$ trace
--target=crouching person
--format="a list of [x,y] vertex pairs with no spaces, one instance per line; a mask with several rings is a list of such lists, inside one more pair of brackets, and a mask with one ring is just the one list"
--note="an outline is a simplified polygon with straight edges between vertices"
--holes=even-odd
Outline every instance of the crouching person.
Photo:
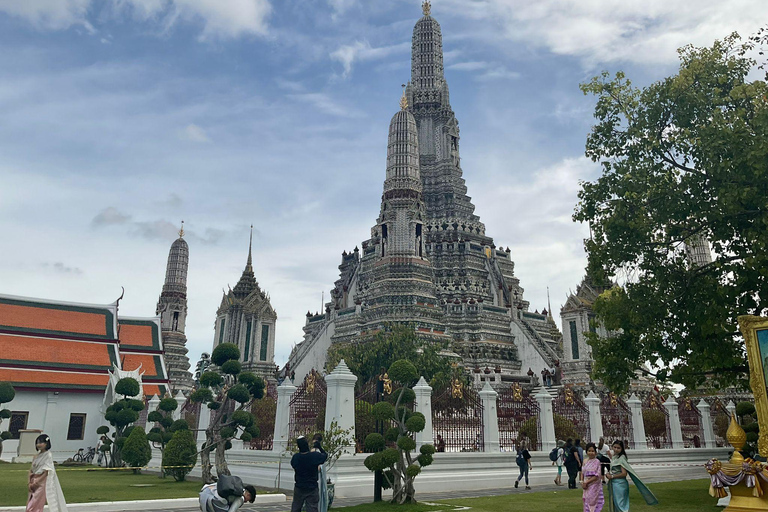
[[297,445],[299,449],[299,453],[294,454],[291,460],[291,465],[294,469],[295,473],[295,485],[291,512],[300,512],[305,502],[307,512],[318,512],[319,495],[318,480],[318,469],[320,465],[324,464],[328,456],[318,441],[315,445],[318,451],[310,451],[308,440],[303,435],[297,439]]
[[217,483],[204,485],[201,490],[199,497],[200,508],[202,512],[236,512],[246,502],[253,503],[255,499],[256,493],[254,486],[250,485],[243,485],[242,480],[235,476],[221,475]]

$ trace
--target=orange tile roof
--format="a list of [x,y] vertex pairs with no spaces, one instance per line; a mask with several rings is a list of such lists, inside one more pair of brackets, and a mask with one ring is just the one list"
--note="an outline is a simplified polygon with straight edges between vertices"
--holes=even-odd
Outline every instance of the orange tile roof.
[[155,395],[162,398],[170,389],[168,385],[158,384],[147,384],[143,384],[143,389],[145,396],[151,397]]
[[109,376],[105,373],[87,373],[55,371],[0,368],[0,381],[9,382],[16,387],[79,389],[102,391],[106,388]]
[[25,332],[46,333],[58,333],[79,335],[91,337],[114,338],[114,323],[113,314],[109,306],[95,307],[63,304],[52,304],[41,302],[37,302],[33,299],[13,299],[5,297],[0,297],[0,329],[5,329]]
[[119,332],[120,346],[128,348],[142,348],[154,350],[162,350],[158,324],[152,319],[141,320],[137,319],[119,319],[118,323],[119,327]]
[[167,379],[159,355],[128,353],[121,353],[122,365],[122,369],[128,371],[136,370],[141,365],[141,371],[144,372],[144,378],[151,379]]
[[115,344],[100,342],[90,342],[61,339],[54,339],[36,336],[24,336],[0,334],[0,363],[27,363],[39,366],[80,369],[84,368],[108,370],[116,360]]

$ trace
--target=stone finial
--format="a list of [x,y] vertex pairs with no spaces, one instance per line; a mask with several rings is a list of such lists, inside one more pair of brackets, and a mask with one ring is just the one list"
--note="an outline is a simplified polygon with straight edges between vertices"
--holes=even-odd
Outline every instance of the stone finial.
[[640,401],[636,394],[637,393],[632,393],[632,394],[627,401],[627,403],[631,402],[635,403],[634,402],[640,403]]
[[669,405],[669,406],[676,405],[674,406],[678,405],[672,394],[670,394],[667,399],[667,400],[662,404],[666,406]]
[[423,13],[426,17],[427,16],[431,14],[431,1],[429,0],[425,0],[422,4],[422,7]]
[[285,378],[279,387],[294,387],[290,377],[286,376]]
[[156,402],[160,402],[160,399],[157,394],[154,394],[150,400],[148,401],[151,403]]
[[182,219],[181,223],[181,227],[178,233],[179,237],[179,238],[183,238],[185,233],[184,230],[184,222]]
[[586,398],[589,399],[595,399],[599,400],[599,397],[595,394],[594,390],[591,390],[587,396]]
[[428,383],[422,375],[419,380],[414,387],[414,388],[421,387],[430,387]]
[[487,391],[495,392],[495,391],[490,384],[490,380],[486,380],[484,386],[481,391],[482,392],[489,392]]
[[337,366],[335,368],[332,372],[332,374],[339,375],[347,375],[345,374],[351,375],[352,373],[348,367],[344,359],[341,359]]

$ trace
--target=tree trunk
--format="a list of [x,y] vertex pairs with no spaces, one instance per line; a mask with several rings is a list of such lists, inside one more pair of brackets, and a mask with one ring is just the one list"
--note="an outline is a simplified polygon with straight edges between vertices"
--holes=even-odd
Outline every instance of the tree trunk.
[[215,461],[216,465],[217,475],[231,475],[226,461],[226,454],[225,449],[226,441],[217,436],[217,442],[215,454]]
[[206,429],[206,441],[200,455],[203,483],[209,484],[214,482],[211,471],[210,454],[210,446],[212,446],[214,441],[212,428]]

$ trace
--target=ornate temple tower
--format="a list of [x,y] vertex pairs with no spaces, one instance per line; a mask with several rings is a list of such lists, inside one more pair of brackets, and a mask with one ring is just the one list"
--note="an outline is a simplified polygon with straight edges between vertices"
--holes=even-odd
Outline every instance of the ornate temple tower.
[[179,237],[171,246],[167,263],[166,276],[155,313],[161,317],[161,325],[165,354],[165,358],[172,389],[177,390],[188,391],[192,389],[193,385],[192,377],[189,371],[190,365],[187,355],[185,328],[185,324],[187,313],[187,277],[189,258],[189,248],[187,243],[184,239],[183,221],[179,233]]
[[277,316],[271,305],[269,297],[260,288],[254,274],[252,255],[252,238],[253,228],[251,225],[251,234],[246,265],[238,282],[234,288],[223,294],[222,300],[217,312],[213,346],[226,342],[237,344],[240,349],[243,370],[254,372],[267,380],[273,380],[276,369],[274,361],[275,331]]

